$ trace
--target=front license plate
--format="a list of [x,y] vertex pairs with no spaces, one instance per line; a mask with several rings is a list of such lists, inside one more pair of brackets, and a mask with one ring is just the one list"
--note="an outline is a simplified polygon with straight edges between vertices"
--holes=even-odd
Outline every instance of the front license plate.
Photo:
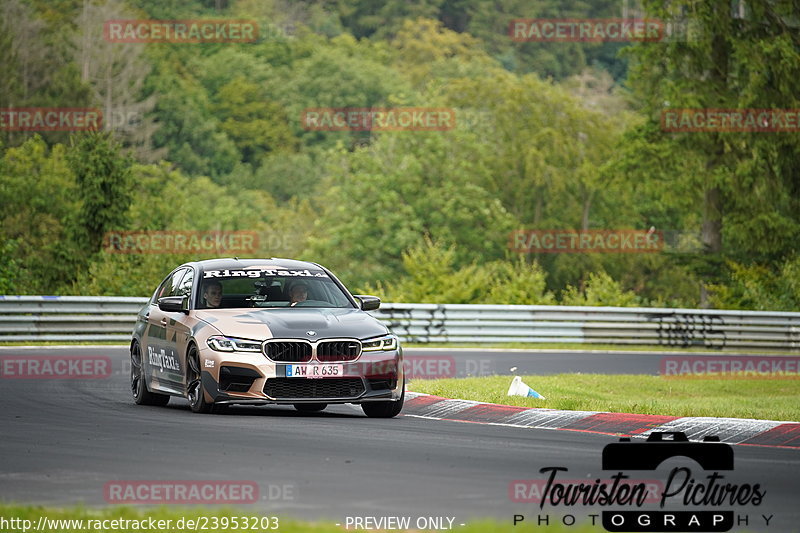
[[286,365],[285,377],[312,378],[341,377],[344,373],[342,364],[317,364],[315,365]]

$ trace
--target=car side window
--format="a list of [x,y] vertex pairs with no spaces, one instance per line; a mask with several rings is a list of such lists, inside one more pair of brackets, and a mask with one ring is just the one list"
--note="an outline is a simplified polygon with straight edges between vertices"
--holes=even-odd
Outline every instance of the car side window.
[[166,278],[162,283],[157,292],[153,304],[157,303],[160,298],[176,294],[180,282],[186,271],[186,269],[179,269]]
[[189,299],[191,296],[193,280],[193,270],[189,269],[186,273],[179,285],[176,286],[175,292],[170,294],[172,296],[185,296]]
[[172,276],[171,273],[168,277],[163,280],[154,293],[151,303],[152,305],[156,305],[158,301],[164,294],[165,288],[167,287]]

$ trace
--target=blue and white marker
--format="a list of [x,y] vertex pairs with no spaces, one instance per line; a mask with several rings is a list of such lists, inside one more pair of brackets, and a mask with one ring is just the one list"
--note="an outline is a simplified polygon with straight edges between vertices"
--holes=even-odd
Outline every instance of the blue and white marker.
[[508,391],[508,396],[520,396],[531,397],[539,399],[546,399],[546,398],[531,388],[523,382],[519,376],[515,376]]

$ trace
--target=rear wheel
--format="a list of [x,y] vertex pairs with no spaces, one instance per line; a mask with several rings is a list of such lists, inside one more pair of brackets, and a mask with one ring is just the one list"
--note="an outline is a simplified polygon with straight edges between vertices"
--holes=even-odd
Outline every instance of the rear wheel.
[[367,417],[374,418],[391,418],[396,416],[401,412],[404,403],[405,383],[403,383],[401,395],[399,400],[395,401],[368,402],[361,404],[362,409]]
[[162,394],[153,393],[148,390],[144,373],[143,362],[140,345],[135,342],[131,349],[131,390],[135,403],[139,405],[144,405],[165,406],[169,401],[170,396]]
[[187,379],[186,396],[189,401],[191,410],[196,413],[211,413],[214,403],[206,402],[204,391],[202,384],[202,374],[200,368],[198,352],[196,346],[190,344],[187,355]]
[[294,407],[297,411],[305,413],[318,412],[324,410],[328,405],[324,403],[313,403],[311,404],[294,404]]

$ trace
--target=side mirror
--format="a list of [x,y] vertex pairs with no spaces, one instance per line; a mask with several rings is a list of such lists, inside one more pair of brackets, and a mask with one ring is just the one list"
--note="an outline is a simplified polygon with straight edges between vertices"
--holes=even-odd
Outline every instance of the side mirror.
[[171,296],[167,297],[158,298],[158,306],[160,310],[167,312],[183,312],[188,314],[188,298],[185,296]]
[[366,295],[354,295],[359,300],[361,309],[364,311],[368,311],[375,310],[379,309],[381,302],[380,298],[374,296]]

